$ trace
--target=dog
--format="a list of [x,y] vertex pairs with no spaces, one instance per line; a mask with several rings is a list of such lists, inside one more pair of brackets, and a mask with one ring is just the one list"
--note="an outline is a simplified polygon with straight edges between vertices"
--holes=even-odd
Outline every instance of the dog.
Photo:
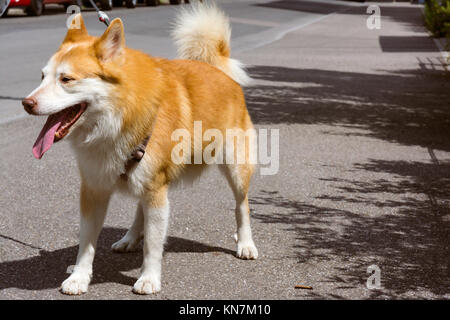
[[[68,140],[75,154],[81,178],[80,203],[80,237],[79,250],[73,272],[61,285],[62,294],[77,295],[87,292],[92,275],[92,266],[98,237],[102,227],[111,195],[116,191],[125,192],[137,199],[138,205],[133,223],[122,239],[112,245],[112,250],[116,252],[134,251],[143,239],[143,262],[140,276],[133,286],[133,292],[140,294],[152,294],[161,291],[161,265],[169,218],[168,190],[171,185],[189,176],[191,172],[200,172],[208,166],[204,161],[194,164],[192,159],[205,149],[205,143],[189,142],[189,150],[178,155],[185,161],[175,162],[172,156],[176,142],[171,137],[175,130],[182,129],[194,135],[194,121],[201,121],[203,130],[213,129],[223,133],[232,127],[250,131],[253,127],[246,105],[242,88],[250,79],[240,62],[230,58],[230,39],[231,31],[228,18],[216,5],[199,4],[178,11],[172,34],[179,51],[179,59],[171,60],[151,56],[125,46],[124,23],[119,19],[114,19],[100,38],[89,35],[80,13],[74,17],[78,27],[69,29],[61,45],[42,70],[42,83],[22,101],[25,110],[32,115],[49,116],[33,147],[33,155],[39,159],[56,142],[64,139]],[[248,160],[249,155],[246,151],[244,163],[217,164],[230,185],[236,201],[237,245],[237,257],[244,259],[255,259],[259,256],[252,237],[248,199],[249,186],[254,167]]]

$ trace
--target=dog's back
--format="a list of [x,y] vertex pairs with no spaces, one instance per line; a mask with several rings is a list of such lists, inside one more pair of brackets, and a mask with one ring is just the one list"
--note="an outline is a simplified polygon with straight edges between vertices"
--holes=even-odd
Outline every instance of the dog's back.
[[[230,58],[230,41],[231,31],[228,19],[224,13],[213,4],[195,4],[186,9],[182,9],[177,16],[172,34],[178,47],[179,60],[154,59],[157,69],[162,70],[164,84],[160,87],[167,99],[162,99],[158,119],[154,128],[152,144],[149,148],[165,145],[169,145],[172,151],[176,144],[167,133],[169,118],[176,116],[176,125],[170,131],[180,129],[187,129],[191,137],[195,137],[194,122],[201,122],[201,135],[208,129],[218,130],[226,138],[226,129],[237,129],[244,133],[254,128],[246,107],[243,91],[241,86],[249,83],[251,79],[246,73],[239,61]],[[184,178],[193,179],[202,171],[199,164],[205,164],[202,154],[209,141],[202,141],[201,148],[196,148],[192,139],[191,152],[191,158],[181,165],[184,169]],[[173,181],[177,179],[180,166],[174,166],[170,161],[167,165],[172,173]],[[245,172],[252,173],[252,166],[248,160],[249,153],[247,144],[245,151],[246,155],[245,164],[249,169]],[[194,158],[201,158],[201,163],[195,162]],[[176,99],[174,103],[169,101]],[[166,160],[168,151],[166,148]],[[198,166],[189,165],[194,163]],[[245,181],[250,178],[246,176]]]

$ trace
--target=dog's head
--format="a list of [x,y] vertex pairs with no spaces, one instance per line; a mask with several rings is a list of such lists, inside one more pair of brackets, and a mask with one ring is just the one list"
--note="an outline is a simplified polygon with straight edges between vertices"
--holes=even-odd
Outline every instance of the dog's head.
[[42,83],[22,101],[25,110],[31,115],[46,115],[48,118],[33,147],[33,153],[35,157],[40,159],[53,143],[62,139],[74,131],[83,126],[92,128],[96,126],[95,122],[114,110],[108,110],[112,104],[110,100],[114,89],[114,85],[118,82],[117,67],[124,63],[125,40],[122,20],[114,19],[102,36],[98,38],[89,35],[80,13],[74,17],[76,23],[71,23],[77,27],[69,29],[65,38],[58,50],[50,59],[47,64],[42,70]]

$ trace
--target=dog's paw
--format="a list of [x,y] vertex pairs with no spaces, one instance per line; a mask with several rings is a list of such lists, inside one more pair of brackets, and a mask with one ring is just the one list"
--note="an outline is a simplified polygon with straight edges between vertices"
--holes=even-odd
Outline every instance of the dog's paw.
[[155,277],[149,276],[141,276],[136,282],[133,287],[133,292],[137,294],[153,294],[159,292],[161,289],[161,285],[160,280]]
[[127,252],[131,252],[136,251],[136,250],[139,245],[141,238],[142,237],[134,237],[127,234],[122,238],[122,239],[114,243],[111,248],[113,252],[122,252],[120,253]]
[[89,283],[90,281],[90,277],[89,275],[72,273],[73,274],[62,283],[61,288],[61,292],[65,294],[72,295],[80,295],[87,292]]
[[241,259],[250,260],[257,259],[258,257],[258,251],[253,242],[252,241],[244,243],[238,242],[237,257]]

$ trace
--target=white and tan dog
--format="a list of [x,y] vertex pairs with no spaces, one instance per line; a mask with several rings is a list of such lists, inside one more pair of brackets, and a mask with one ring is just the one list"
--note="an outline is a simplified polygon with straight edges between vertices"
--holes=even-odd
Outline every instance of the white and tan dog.
[[[153,57],[125,46],[124,28],[121,19],[114,19],[100,38],[89,36],[81,15],[76,16],[80,29],[69,29],[63,43],[42,71],[42,83],[22,102],[26,111],[34,115],[48,115],[47,120],[33,148],[33,154],[40,159],[53,143],[64,138],[69,140],[76,155],[81,177],[80,208],[81,212],[79,253],[73,272],[62,284],[62,293],[79,294],[86,292],[92,275],[92,267],[97,239],[102,227],[111,194],[117,190],[125,191],[138,199],[139,203],[134,222],[123,238],[111,246],[114,251],[125,252],[134,250],[143,238],[144,258],[140,276],[133,288],[135,293],[150,294],[161,290],[161,263],[169,216],[169,202],[167,198],[169,185],[191,171],[197,172],[205,167],[205,163],[193,164],[192,158],[206,147],[202,142],[199,149],[191,142],[190,151],[180,155],[186,161],[177,164],[172,161],[172,150],[176,143],[170,138],[174,130],[182,128],[193,134],[194,121],[201,121],[203,130],[216,129],[223,133],[230,128],[238,128],[245,131],[253,128],[246,106],[241,85],[250,80],[238,61],[229,58],[230,29],[227,17],[214,5],[197,5],[179,12],[173,33],[182,60],[170,60]],[[258,253],[251,236],[248,200],[248,190],[253,168],[246,153],[246,163],[218,165],[231,186],[236,202],[237,240],[237,256],[244,259],[257,259]],[[146,151],[141,161],[132,159],[137,147],[143,144]]]

